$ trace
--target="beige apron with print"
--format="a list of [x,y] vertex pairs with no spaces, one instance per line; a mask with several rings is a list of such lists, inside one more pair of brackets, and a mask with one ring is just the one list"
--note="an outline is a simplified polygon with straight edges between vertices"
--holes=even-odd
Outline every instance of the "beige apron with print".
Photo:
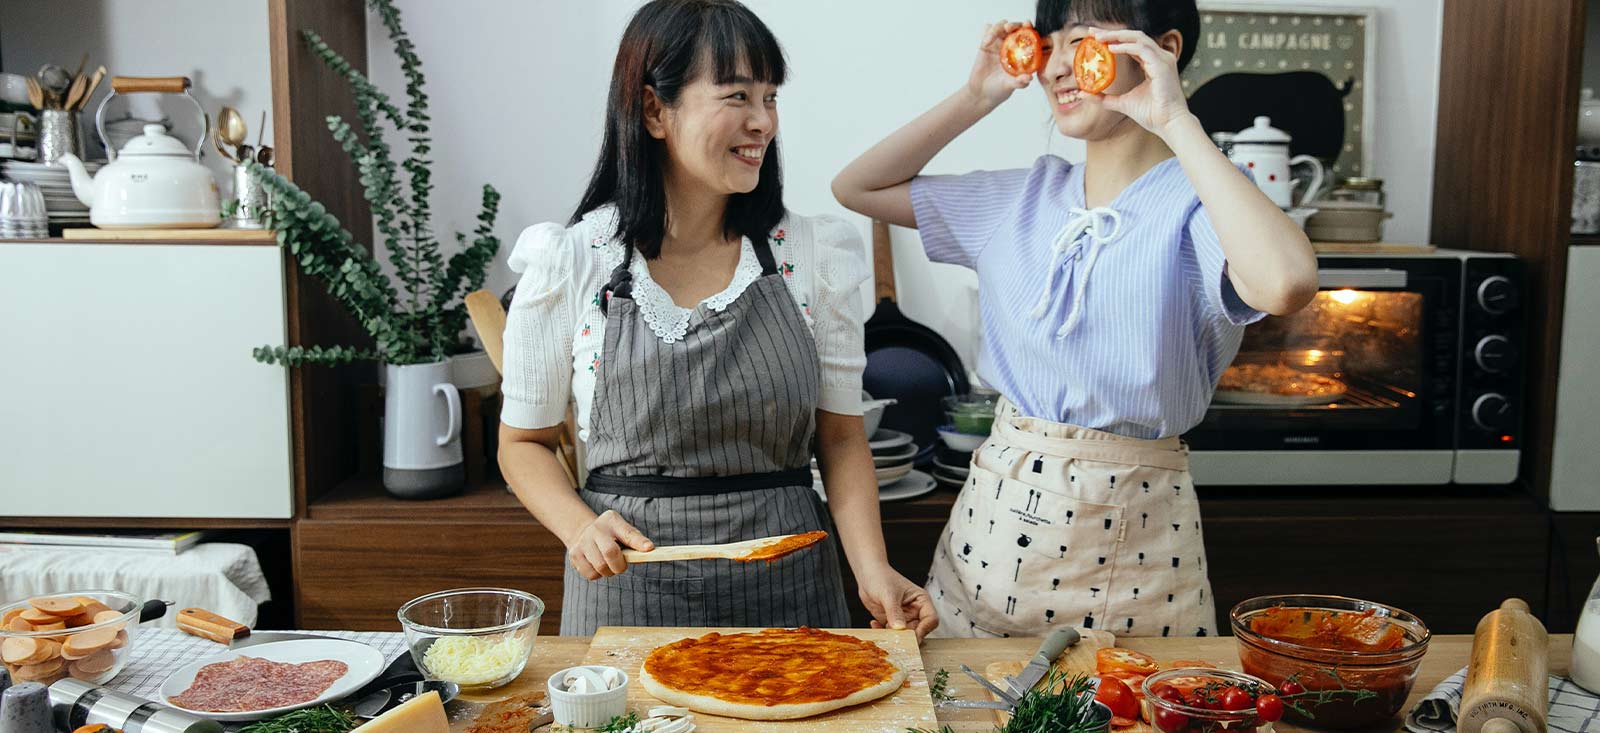
[[1038,636],[1058,625],[1072,625],[1134,636],[1214,636],[1215,608],[1206,571],[1198,504],[1188,470],[1187,450],[1178,439],[1144,440],[1023,416],[1011,402],[1001,400],[991,436],[973,456],[969,476],[936,549],[927,587],[941,618],[936,637]]

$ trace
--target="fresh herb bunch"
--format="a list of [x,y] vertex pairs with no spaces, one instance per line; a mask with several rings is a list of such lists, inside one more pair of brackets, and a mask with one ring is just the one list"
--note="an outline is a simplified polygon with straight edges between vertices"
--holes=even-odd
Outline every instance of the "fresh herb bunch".
[[[404,111],[312,30],[302,31],[303,38],[328,67],[345,79],[354,97],[357,127],[337,115],[326,118],[327,128],[358,169],[364,194],[384,241],[398,287],[385,275],[375,256],[304,190],[268,167],[251,162],[247,168],[271,195],[266,221],[306,274],[317,278],[375,341],[375,348],[262,346],[252,351],[256,360],[273,365],[342,364],[357,360],[377,360],[396,365],[438,362],[458,351],[468,316],[460,297],[481,287],[489,265],[502,244],[493,232],[501,195],[490,185],[483,186],[480,212],[470,245],[464,233],[454,235],[460,250],[446,261],[432,225],[430,198],[432,192],[428,103],[420,61],[391,0],[368,0],[392,39],[406,82],[408,103]],[[389,127],[404,137],[410,152],[398,163],[386,138]]]
[[614,716],[608,723],[597,729],[597,733],[626,733],[634,726],[640,722],[640,718],[637,712],[630,711],[623,715]]
[[[1102,722],[1095,719],[1093,694],[1084,694],[1093,688],[1092,678],[1086,675],[1071,675],[1057,668],[1051,668],[1041,685],[1027,691],[1019,697],[1005,726],[996,728],[997,733],[1088,733],[1101,727]],[[953,729],[946,725],[936,730],[908,728],[906,733],[953,733]]]
[[357,727],[357,721],[351,715],[327,705],[294,711],[278,717],[248,725],[238,731],[240,733],[347,733]]
[[950,674],[947,669],[939,669],[933,676],[930,686],[930,695],[935,703],[948,701],[954,699],[948,688],[948,682]]

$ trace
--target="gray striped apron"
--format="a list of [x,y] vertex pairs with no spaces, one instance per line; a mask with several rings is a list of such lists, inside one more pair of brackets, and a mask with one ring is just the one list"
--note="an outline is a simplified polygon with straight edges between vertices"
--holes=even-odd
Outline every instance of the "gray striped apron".
[[[601,295],[607,321],[593,401],[587,451],[589,481],[579,495],[596,513],[614,509],[659,546],[720,543],[833,528],[808,472],[820,385],[820,364],[815,342],[774,261],[768,242],[753,242],[764,274],[721,312],[697,306],[682,340],[664,344],[641,316],[631,294],[631,245]],[[621,574],[591,582],[565,566],[561,635],[591,635],[602,625],[672,626],[843,627],[849,623],[835,538],[770,563],[713,560],[634,564]]]

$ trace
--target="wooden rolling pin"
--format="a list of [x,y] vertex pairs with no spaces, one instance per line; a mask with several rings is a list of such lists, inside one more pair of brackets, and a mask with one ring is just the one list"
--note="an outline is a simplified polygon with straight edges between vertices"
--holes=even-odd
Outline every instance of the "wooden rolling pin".
[[1546,630],[1521,599],[1511,598],[1482,619],[1476,629],[1457,722],[1458,733],[1545,733],[1548,707],[1548,647]]

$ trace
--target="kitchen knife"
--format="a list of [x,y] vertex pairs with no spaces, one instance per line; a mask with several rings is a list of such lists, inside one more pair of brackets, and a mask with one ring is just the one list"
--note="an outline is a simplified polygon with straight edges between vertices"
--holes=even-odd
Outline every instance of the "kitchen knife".
[[1067,649],[1080,641],[1081,635],[1073,627],[1063,627],[1053,631],[1044,639],[1036,653],[1023,670],[1015,677],[1006,680],[1013,697],[1020,697],[1042,679],[1053,665],[1056,658]]

